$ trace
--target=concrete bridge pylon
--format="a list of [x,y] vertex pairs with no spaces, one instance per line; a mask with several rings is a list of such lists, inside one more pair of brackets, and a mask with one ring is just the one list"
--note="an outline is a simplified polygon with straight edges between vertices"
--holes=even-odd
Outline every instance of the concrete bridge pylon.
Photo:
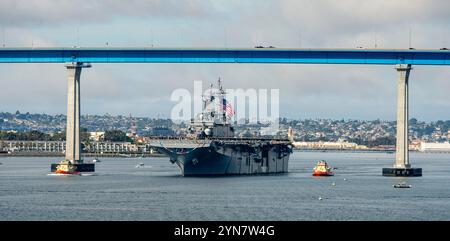
[[51,164],[51,171],[54,172],[58,169],[65,168],[69,169],[73,172],[91,172],[95,171],[95,164],[91,163],[84,163],[81,156],[80,122],[80,110],[81,112],[80,103],[80,82],[81,72],[83,68],[89,68],[92,66],[88,63],[76,62],[70,62],[65,64],[68,75],[67,81],[68,85],[67,113],[66,140],[65,159],[58,164]]
[[394,166],[391,168],[383,168],[382,172],[384,176],[422,176],[422,168],[412,168],[409,159],[409,149],[408,151],[409,143],[408,133],[409,109],[409,80],[410,72],[412,68],[410,64],[398,64],[395,68],[397,71],[398,76],[397,83],[397,124],[396,147],[396,156]]

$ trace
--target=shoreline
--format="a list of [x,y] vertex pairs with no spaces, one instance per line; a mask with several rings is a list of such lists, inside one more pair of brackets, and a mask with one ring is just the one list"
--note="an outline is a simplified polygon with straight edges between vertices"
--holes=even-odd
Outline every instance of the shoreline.
[[[143,157],[141,158],[152,157],[166,157],[166,155],[157,153],[150,154],[150,153],[146,154],[138,153],[102,153],[104,154],[96,153],[82,153],[83,158],[84,157],[105,157],[126,158],[136,158]],[[0,157],[64,157],[65,155],[64,153],[46,152],[13,152],[11,153],[0,153]]]
[[[298,152],[338,152],[357,153],[380,153],[395,154],[396,151],[394,150],[376,150],[378,149],[370,150],[356,150],[336,149],[293,149],[293,151]],[[432,153],[430,154],[437,153],[450,153],[450,151],[427,151],[423,152],[416,150],[409,150],[409,153],[423,153],[427,154]]]
[[[145,154],[139,153],[102,153],[104,154],[96,153],[82,153],[82,157],[103,157],[126,158],[137,158],[160,157],[167,157],[167,155],[158,153],[154,153],[150,154],[150,153]],[[395,154],[395,151],[389,150],[349,150],[317,149],[293,149],[294,152],[329,152],[352,153],[378,153]],[[11,153],[0,153],[0,157],[64,157],[65,155],[64,153],[46,152],[13,152]],[[422,153],[426,154],[445,153],[450,153],[449,151],[444,151],[422,152],[414,150],[410,150],[409,153]]]

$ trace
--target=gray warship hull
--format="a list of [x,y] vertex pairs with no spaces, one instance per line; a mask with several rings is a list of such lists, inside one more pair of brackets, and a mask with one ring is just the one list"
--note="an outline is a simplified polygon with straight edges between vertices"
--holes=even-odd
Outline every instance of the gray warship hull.
[[263,140],[255,139],[245,140],[229,139],[223,139],[219,140],[163,140],[153,141],[151,145],[154,149],[169,156],[171,162],[177,165],[180,169],[183,176],[205,176],[228,175],[246,175],[259,174],[282,173],[288,172],[288,167],[289,157],[292,152],[292,148],[289,141],[284,141]]

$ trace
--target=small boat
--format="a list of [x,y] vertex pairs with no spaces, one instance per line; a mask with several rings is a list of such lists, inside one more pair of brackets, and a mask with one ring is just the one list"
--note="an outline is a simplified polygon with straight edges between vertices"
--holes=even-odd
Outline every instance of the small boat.
[[327,161],[321,160],[320,160],[314,168],[313,174],[311,175],[316,176],[333,176],[334,174],[331,170],[331,169],[326,162]]
[[140,163],[136,165],[136,168],[144,167],[144,163]]
[[396,188],[410,188],[413,186],[405,183],[397,183],[399,184],[394,184],[393,187]]
[[91,161],[94,163],[101,162],[99,159],[95,158]]
[[73,175],[80,175],[80,172],[79,172],[75,169],[78,168],[69,161],[65,160],[59,163],[56,168],[55,174]]

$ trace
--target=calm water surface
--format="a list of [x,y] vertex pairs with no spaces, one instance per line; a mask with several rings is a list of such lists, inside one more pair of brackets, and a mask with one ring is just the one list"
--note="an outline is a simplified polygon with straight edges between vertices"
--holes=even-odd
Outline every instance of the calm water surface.
[[[294,152],[290,159],[289,173],[269,176],[199,177],[181,177],[176,166],[171,164],[167,158],[104,158],[96,167],[97,171],[95,176],[76,176],[66,177],[48,176],[50,163],[59,161],[59,158],[26,157],[0,158],[0,208],[0,220],[259,220],[450,220],[450,154],[411,153],[411,161],[414,167],[423,167],[423,177],[403,178],[381,177],[381,167],[389,167],[393,164],[394,154],[380,153],[302,152]],[[334,177],[311,177],[312,169],[318,159],[326,159],[329,164],[338,168]],[[404,181],[412,185],[412,189],[394,189],[392,185]],[[145,164],[145,168],[135,168],[136,164],[141,162]]]

